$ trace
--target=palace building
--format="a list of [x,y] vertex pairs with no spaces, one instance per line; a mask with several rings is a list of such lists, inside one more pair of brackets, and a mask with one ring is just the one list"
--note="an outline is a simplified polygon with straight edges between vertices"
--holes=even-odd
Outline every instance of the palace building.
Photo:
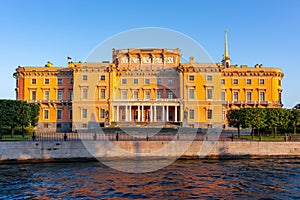
[[221,63],[196,63],[191,56],[188,63],[182,63],[180,49],[156,49],[152,48],[130,49],[112,49],[112,62],[99,62],[95,63],[79,62],[68,62],[68,67],[54,67],[49,61],[44,67],[18,67],[13,75],[16,79],[16,99],[40,105],[40,113],[38,131],[74,131],[80,129],[89,129],[96,125],[105,126],[160,126],[166,124],[188,127],[211,128],[218,127],[227,128],[227,112],[231,109],[246,107],[263,107],[267,108],[282,107],[281,96],[282,90],[281,83],[283,76],[282,70],[275,68],[266,68],[259,64],[254,67],[231,65],[228,50],[227,32],[225,38],[225,50]]

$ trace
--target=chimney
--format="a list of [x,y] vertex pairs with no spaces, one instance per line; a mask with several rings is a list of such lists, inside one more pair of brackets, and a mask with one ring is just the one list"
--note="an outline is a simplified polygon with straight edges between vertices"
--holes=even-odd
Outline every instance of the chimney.
[[192,56],[188,59],[190,59],[190,64],[194,64],[194,57]]

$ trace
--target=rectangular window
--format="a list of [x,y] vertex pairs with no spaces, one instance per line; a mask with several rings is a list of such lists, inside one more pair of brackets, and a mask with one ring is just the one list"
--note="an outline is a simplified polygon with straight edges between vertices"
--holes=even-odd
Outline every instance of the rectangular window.
[[192,109],[190,109],[189,114],[189,119],[194,119],[194,110]]
[[259,98],[260,102],[264,102],[265,100],[265,92],[260,92],[260,100]]
[[122,99],[127,99],[127,91],[122,91]]
[[73,84],[73,78],[70,79],[70,84]]
[[133,83],[136,84],[138,84],[138,79],[133,79]]
[[263,85],[264,83],[265,85],[265,80],[264,79],[260,79],[259,82],[259,84]]
[[157,79],[157,84],[161,84],[162,82],[160,78]]
[[225,120],[226,118],[226,111],[224,110],[222,110],[222,120]]
[[173,85],[174,82],[173,79],[168,79],[168,83],[167,81],[168,85]]
[[61,109],[57,109],[57,120],[61,120],[62,118],[62,110]]
[[206,81],[212,81],[213,77],[212,79],[212,75],[207,75],[206,77]]
[[238,79],[233,79],[233,84],[236,84],[234,85],[238,84]]
[[278,85],[281,86],[281,80],[278,80]]
[[209,89],[211,88],[207,89],[207,99],[212,99],[213,97],[213,89]]
[[189,99],[194,99],[195,97],[195,89],[189,89]]
[[122,79],[122,83],[123,85],[127,84],[127,79],[123,78],[125,79]]
[[86,108],[82,108],[82,117],[83,119],[87,119],[88,113]]
[[212,109],[207,109],[207,119],[212,119],[213,117],[213,113]]
[[45,84],[49,84],[50,82],[50,80],[49,79],[45,79]]
[[233,92],[233,101],[236,102],[239,100],[238,96],[239,96],[238,92]]
[[31,91],[31,98],[32,100],[36,100],[36,91]]
[[189,75],[189,81],[194,81],[195,79],[194,75]]
[[58,100],[62,100],[63,98],[63,91],[62,90],[58,90],[58,94],[57,98]]
[[100,109],[99,118],[103,118],[101,119],[105,118],[105,109]]
[[150,99],[150,91],[145,91],[145,99]]
[[82,126],[82,128],[87,128],[87,124],[85,123],[83,123]]
[[36,84],[36,79],[31,79],[31,83],[34,84]]
[[83,94],[82,98],[84,99],[88,99],[88,88],[83,88]]
[[63,79],[60,78],[58,79],[57,80],[58,85],[62,85],[63,83]]
[[69,112],[69,119],[72,119],[72,109],[70,109]]
[[88,76],[86,75],[82,75],[82,79],[83,81],[87,81],[88,80]]
[[50,91],[45,91],[44,94],[44,100],[50,100]]
[[44,120],[48,120],[49,118],[49,110],[43,110],[43,118]]
[[61,123],[57,123],[56,126],[56,128],[61,128]]
[[104,89],[100,89],[100,97],[101,99],[105,99],[106,97],[106,90]]
[[145,84],[150,84],[150,79],[145,79]]
[[226,93],[225,92],[221,92],[221,100],[224,101],[226,100]]
[[251,102],[252,100],[252,92],[246,92],[246,100],[247,102]]
[[69,90],[69,100],[73,100],[73,90]]
[[250,79],[246,79],[246,83],[247,85],[251,85],[252,84],[252,80]]
[[136,99],[137,101],[138,97],[138,91],[134,91],[134,99]]
[[106,79],[105,75],[101,75],[100,78],[101,81],[105,81]]
[[162,97],[162,91],[160,90],[157,91],[157,96],[156,97],[157,99],[161,99]]
[[168,92],[168,99],[173,99],[174,98],[174,94],[170,89]]
[[44,126],[44,128],[48,128],[48,123],[45,123]]
[[221,79],[221,84],[225,85],[223,84],[225,84],[225,79]]

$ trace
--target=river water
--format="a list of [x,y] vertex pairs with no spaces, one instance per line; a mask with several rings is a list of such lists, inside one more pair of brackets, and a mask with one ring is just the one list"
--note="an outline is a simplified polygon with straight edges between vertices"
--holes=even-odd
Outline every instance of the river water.
[[[110,198],[121,199],[223,199],[300,199],[300,159],[237,159],[235,160],[178,160],[172,164],[158,171],[140,174],[133,174],[121,172],[110,168],[98,162],[76,162],[54,163],[12,164],[0,164],[0,199],[106,199]],[[126,161],[120,161],[120,164],[126,164]]]

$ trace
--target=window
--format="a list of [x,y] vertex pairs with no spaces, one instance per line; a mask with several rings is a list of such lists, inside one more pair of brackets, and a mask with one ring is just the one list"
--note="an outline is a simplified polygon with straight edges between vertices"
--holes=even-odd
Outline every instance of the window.
[[121,80],[123,85],[127,84],[127,79],[123,79]]
[[251,102],[252,100],[252,92],[246,92],[246,100],[247,102]]
[[44,128],[48,128],[48,123],[45,123],[44,126]]
[[57,81],[58,85],[62,85],[63,81],[60,77],[58,80],[57,78]]
[[73,84],[73,78],[70,79],[70,84]]
[[221,84],[225,85],[223,84],[225,84],[225,79],[221,79]]
[[88,99],[88,88],[83,88],[83,94],[82,98],[84,99]]
[[100,109],[99,118],[105,118],[105,109]]
[[58,90],[58,94],[57,98],[58,100],[62,100],[63,98],[63,91],[62,90]]
[[239,96],[238,92],[233,92],[233,101],[236,102],[239,100],[238,96]]
[[170,89],[168,92],[168,99],[173,99],[174,97],[174,95],[172,91]]
[[69,90],[69,100],[73,100],[73,90]]
[[31,98],[32,100],[36,100],[36,91],[31,91]]
[[258,94],[260,94],[259,98],[260,96],[259,100],[260,102],[264,102],[265,100],[265,92],[261,92]]
[[50,90],[49,92],[48,90],[44,92],[44,100],[50,100]]
[[212,119],[212,115],[213,113],[212,109],[207,109],[207,119]]
[[82,128],[87,128],[87,124],[85,123],[83,123],[82,126]]
[[226,111],[224,110],[222,110],[222,120],[225,120],[226,116]]
[[167,81],[168,85],[173,85],[173,79],[168,79],[168,83]]
[[34,84],[36,84],[36,79],[31,79],[31,83]]
[[43,83],[48,84],[50,83],[50,80],[49,79],[45,79],[45,82]]
[[212,81],[212,76],[211,75],[207,75],[206,77],[206,81]]
[[104,89],[100,89],[100,97],[101,99],[105,99],[106,97],[106,90]]
[[189,114],[189,119],[194,119],[194,110],[192,109],[190,109]]
[[137,100],[138,98],[138,91],[134,91],[134,96],[133,94],[134,98],[135,99]]
[[265,84],[265,80],[264,79],[260,79],[259,82],[259,84],[263,84],[261,85]]
[[133,82],[134,84],[138,84],[138,79],[134,79]]
[[61,128],[61,123],[57,123],[56,126],[56,128]]
[[208,90],[207,88],[207,99],[212,99],[213,97],[213,89],[209,88]]
[[43,118],[44,120],[48,120],[49,118],[49,110],[43,110]]
[[150,79],[145,79],[145,84],[150,84]]
[[282,104],[282,96],[281,92],[278,93],[279,103]]
[[281,80],[278,80],[278,85],[281,86]]
[[194,99],[195,97],[195,89],[189,89],[189,99]]
[[156,97],[157,99],[161,99],[162,97],[162,91],[160,90],[157,91],[157,96]]
[[157,79],[157,84],[161,84],[162,82],[160,78]]
[[101,75],[100,78],[101,81],[105,81],[106,79],[105,75]]
[[61,120],[62,118],[62,110],[61,109],[57,109],[57,120]]
[[233,79],[233,84],[238,84],[238,79]]
[[221,100],[224,101],[227,99],[224,97],[226,97],[226,93],[225,92],[221,92]]
[[127,99],[127,91],[122,91],[122,99]]
[[72,109],[70,109],[69,112],[69,119],[72,119]]
[[251,85],[252,84],[252,80],[250,79],[246,79],[246,83],[247,85]]
[[88,76],[86,75],[82,75],[82,79],[83,81],[87,81],[88,80]]
[[82,108],[82,117],[83,119],[87,119],[88,113],[86,108]]
[[189,77],[189,81],[194,81],[195,79],[194,75],[190,75]]
[[150,91],[145,91],[145,99],[150,99]]

